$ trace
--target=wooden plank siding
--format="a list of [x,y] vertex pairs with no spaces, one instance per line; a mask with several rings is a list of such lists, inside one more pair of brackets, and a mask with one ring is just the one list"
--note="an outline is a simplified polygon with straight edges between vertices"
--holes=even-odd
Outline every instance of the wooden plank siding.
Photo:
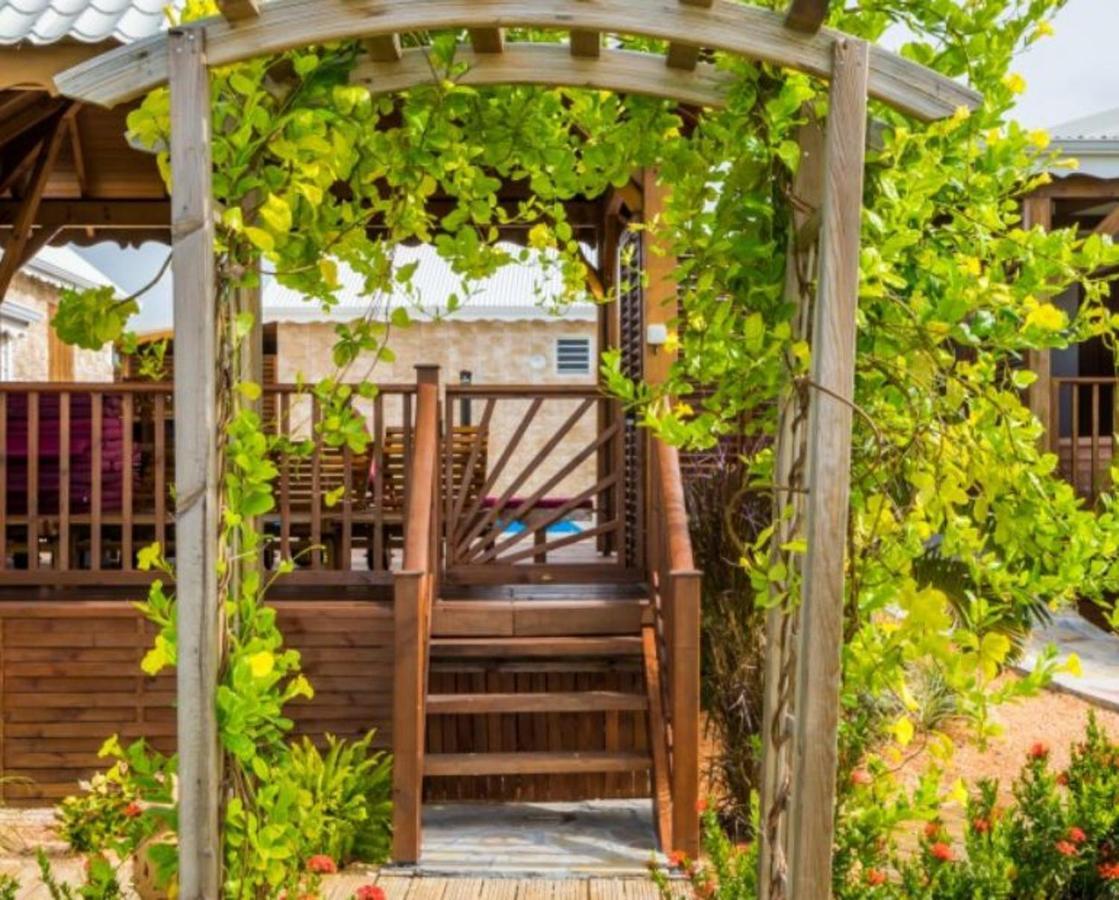
[[[124,599],[31,599],[26,600],[0,600],[0,758],[4,775],[29,779],[29,783],[0,783],[0,801],[15,805],[43,805],[77,791],[78,781],[105,767],[96,754],[104,740],[116,733],[125,741],[145,737],[164,753],[175,750],[175,679],[172,671],[151,679],[138,666],[154,634],[144,619]],[[376,745],[387,748],[391,740],[392,610],[390,602],[320,599],[276,601],[280,626],[290,645],[302,652],[304,668],[316,691],[314,700],[298,700],[290,706],[296,733],[320,737],[326,732],[354,738],[376,728]]]
[[[124,741],[147,737],[160,751],[173,752],[175,736],[174,673],[149,678],[138,667],[154,635],[150,627],[123,597],[82,599],[86,594],[72,590],[49,595],[9,593],[0,602],[0,768],[3,774],[31,779],[28,784],[0,784],[0,802],[20,806],[46,805],[77,791],[79,782],[105,767],[96,755],[105,738],[118,733]],[[290,705],[296,735],[357,737],[376,728],[375,745],[387,749],[391,742],[394,650],[391,601],[340,599],[336,593],[302,594],[298,598],[276,600],[280,627],[290,645],[301,651],[304,668],[315,689],[315,698]],[[580,713],[565,709],[552,714],[507,713],[428,716],[427,750],[459,753],[599,751],[644,753],[649,745],[643,711],[626,709]],[[575,661],[563,664],[483,659],[467,664],[432,663],[431,691],[444,694],[476,692],[481,684],[503,693],[569,693],[572,689],[640,694],[644,689],[641,667],[629,663]],[[634,798],[651,796],[648,772],[427,778],[425,801],[490,800],[559,801],[587,798]]]

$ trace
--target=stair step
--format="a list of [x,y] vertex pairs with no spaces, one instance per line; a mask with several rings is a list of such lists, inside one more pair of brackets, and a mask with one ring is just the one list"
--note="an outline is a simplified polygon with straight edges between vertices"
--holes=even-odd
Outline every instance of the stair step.
[[522,752],[518,753],[456,753],[428,754],[424,761],[424,776],[470,776],[536,774],[580,774],[588,772],[631,772],[648,770],[651,766],[650,757],[644,754],[623,752]]
[[439,694],[428,695],[427,712],[431,714],[535,713],[557,713],[619,711],[643,711],[648,707],[645,695],[613,691],[584,691],[579,692],[529,693]]
[[637,634],[650,613],[649,601],[642,599],[572,599],[439,599],[433,605],[432,632],[433,636],[548,636]]
[[568,636],[564,637],[494,637],[487,638],[453,637],[436,637],[431,639],[430,650],[433,658],[529,658],[554,657],[601,657],[642,656],[642,639],[638,636]]
[[633,674],[643,672],[641,660],[635,656],[607,657],[568,656],[556,658],[520,658],[498,659],[445,657],[431,660],[428,670],[434,674],[561,674],[590,673]]

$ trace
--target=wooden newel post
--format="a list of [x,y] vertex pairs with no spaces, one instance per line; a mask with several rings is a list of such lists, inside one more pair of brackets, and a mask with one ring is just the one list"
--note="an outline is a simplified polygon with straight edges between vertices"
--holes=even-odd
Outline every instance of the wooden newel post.
[[812,361],[808,429],[808,467],[806,513],[807,554],[805,558],[797,658],[795,716],[788,857],[792,899],[817,900],[831,896],[831,884],[843,624],[846,543],[849,499],[861,215],[865,156],[869,46],[852,38],[836,40],[825,143],[825,172],[820,241],[820,265],[812,339]]
[[701,574],[696,571],[672,571],[669,575],[671,583],[669,591],[672,607],[672,629],[669,673],[671,681],[671,718],[673,734],[672,783],[673,814],[672,829],[674,848],[693,859],[698,858],[700,849],[699,814],[700,669]]
[[403,570],[395,575],[394,588],[393,771],[393,862],[414,863],[419,860],[421,845],[421,820],[427,681],[427,645],[431,599],[436,579],[435,512],[438,504],[435,492],[438,482],[439,366],[417,366],[416,433],[408,473],[411,486],[406,514]]
[[170,74],[174,333],[176,342],[175,388],[176,580],[178,643],[177,688],[177,723],[179,766],[179,896],[185,900],[211,900],[221,895],[221,851],[220,822],[222,770],[215,701],[222,647],[222,623],[218,579],[220,484],[218,442],[217,304],[211,188],[211,122],[209,78],[201,30],[172,30],[168,45]]

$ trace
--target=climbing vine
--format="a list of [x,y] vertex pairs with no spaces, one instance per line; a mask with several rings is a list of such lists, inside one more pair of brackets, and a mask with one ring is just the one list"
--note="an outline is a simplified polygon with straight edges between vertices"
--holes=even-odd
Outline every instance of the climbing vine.
[[[784,289],[791,181],[799,160],[794,134],[807,115],[826,116],[826,89],[807,77],[736,59],[715,59],[734,79],[725,108],[697,116],[664,101],[584,90],[524,86],[478,89],[461,85],[456,33],[404,35],[405,44],[430,47],[433,81],[400,95],[382,96],[348,80],[362,50],[358,41],[310,47],[213,71],[213,193],[219,208],[217,292],[222,325],[223,591],[227,639],[217,706],[228,777],[227,896],[256,897],[304,887],[307,842],[288,797],[275,794],[293,760],[284,704],[312,691],[264,599],[268,577],[256,564],[264,539],[254,521],[272,508],[275,444],[255,407],[262,386],[241,379],[238,356],[255,322],[233,308],[232,295],[266,273],[328,309],[339,303],[341,265],[358,274],[371,301],[367,316],[336,328],[335,375],[308,386],[323,404],[322,439],[361,450],[368,439],[352,400],[377,391],[368,368],[392,358],[391,333],[410,324],[409,310],[382,302],[391,293],[415,296],[415,265],[397,265],[393,248],[407,241],[430,242],[464,282],[449,311],[469,302],[470,284],[523,254],[559,269],[570,298],[583,292],[587,264],[563,204],[625,186],[638,169],[655,167],[672,192],[662,217],[643,224],[654,244],[675,256],[682,311],[669,342],[680,354],[665,385],[630,384],[611,353],[603,363],[609,389],[643,411],[646,424],[674,443],[704,448],[741,426],[764,438],[775,433],[775,396],[808,376],[811,347],[792,341],[792,308]],[[990,733],[989,704],[1035,688],[1062,662],[1048,657],[1032,677],[1008,684],[995,681],[1023,631],[1047,610],[1086,592],[1101,597],[1119,581],[1113,558],[1119,530],[1109,499],[1089,511],[1054,474],[1055,459],[1039,450],[1040,427],[1021,400],[1033,376],[1021,366],[1027,353],[1115,332],[1101,272],[1119,261],[1108,239],[1025,228],[1018,199],[1050,178],[1046,138],[1007,119],[1021,83],[1011,64],[1020,47],[1043,38],[1062,0],[861,0],[835,12],[834,25],[873,41],[896,25],[913,35],[903,54],[952,76],[965,77],[987,97],[981,109],[922,126],[875,104],[863,223],[844,703],[892,695],[900,704],[889,730],[901,746],[913,738],[911,679],[916,668],[936,668],[984,733]],[[121,338],[132,307],[103,292],[68,293],[54,322],[63,338],[87,346]],[[131,138],[155,151],[168,182],[169,96],[158,89],[128,118]],[[151,673],[175,663],[174,599],[157,581],[143,610],[160,629],[144,667]],[[773,569],[766,533],[741,552],[760,604],[790,600],[769,590],[786,575]],[[772,451],[763,448],[748,460],[757,492],[772,489]],[[1049,299],[1073,284],[1083,291],[1081,308],[1071,319]],[[500,243],[501,230],[514,223],[530,229],[524,251]],[[527,197],[512,209],[498,198],[508,181],[525,184]],[[190,0],[187,18],[214,13],[212,2]],[[666,404],[660,398],[690,396],[703,387],[703,402]],[[436,193],[453,201],[441,218],[428,202]],[[554,34],[530,31],[512,39],[555,40]],[[156,548],[143,564],[166,567]]]

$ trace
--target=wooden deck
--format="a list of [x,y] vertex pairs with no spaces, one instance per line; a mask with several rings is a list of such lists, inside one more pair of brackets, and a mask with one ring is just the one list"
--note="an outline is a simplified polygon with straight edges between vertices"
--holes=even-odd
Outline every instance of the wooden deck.
[[[599,877],[582,879],[437,877],[371,871],[367,872],[345,872],[324,879],[323,900],[351,900],[360,886],[377,885],[383,889],[387,900],[659,900],[660,894],[650,878],[625,878]],[[38,867],[33,859],[0,859],[0,872],[15,875],[23,886],[16,900],[49,900],[49,892],[39,879]],[[83,861],[71,858],[55,862],[55,875],[73,884],[79,884],[82,876]],[[695,895],[684,881],[674,881],[672,897],[691,898]],[[124,897],[135,900],[135,894],[126,889]]]

